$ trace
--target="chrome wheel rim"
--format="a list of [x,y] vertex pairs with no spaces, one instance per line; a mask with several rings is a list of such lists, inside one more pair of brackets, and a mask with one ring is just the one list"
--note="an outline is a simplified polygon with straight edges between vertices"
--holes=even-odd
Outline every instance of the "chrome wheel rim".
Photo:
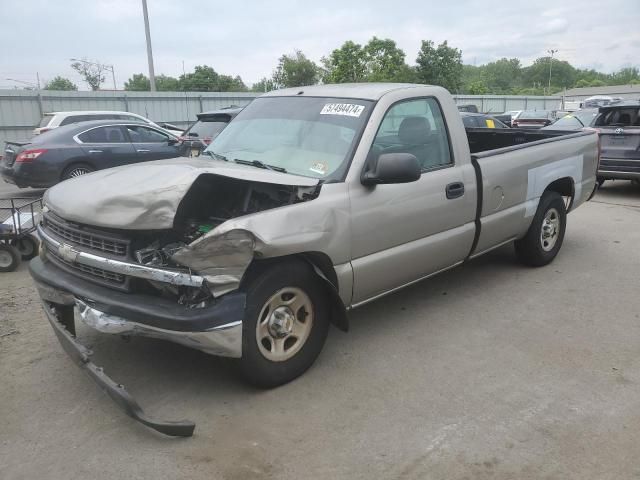
[[9,251],[4,250],[0,250],[0,267],[5,268],[9,267],[12,264],[13,260],[13,258]]
[[261,309],[256,327],[256,338],[259,350],[264,357],[270,361],[279,362],[288,360],[298,353],[306,342],[313,326],[313,305],[310,298],[303,290],[293,287],[285,287],[272,295],[265,303]]
[[559,213],[555,208],[551,208],[546,213],[542,223],[540,238],[542,249],[547,252],[552,250],[557,242],[560,231],[560,218]]
[[87,174],[91,172],[89,169],[82,167],[77,167],[72,170],[68,175],[69,178],[72,178],[81,176]]

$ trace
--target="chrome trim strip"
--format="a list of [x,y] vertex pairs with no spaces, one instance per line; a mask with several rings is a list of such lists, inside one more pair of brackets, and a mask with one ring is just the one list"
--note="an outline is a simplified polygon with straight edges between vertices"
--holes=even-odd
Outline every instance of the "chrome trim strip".
[[[78,250],[65,243],[60,242],[45,232],[41,225],[38,225],[37,230],[40,238],[44,240],[48,247],[58,249],[61,247],[67,249],[63,258],[71,263],[77,263],[111,272],[139,278],[167,283],[174,285],[181,285],[193,287],[201,287],[204,283],[203,277],[189,273],[156,268],[135,263],[125,262],[103,257],[86,252]],[[69,251],[73,255],[73,259],[69,258]]]
[[79,316],[86,325],[102,333],[137,336],[142,336],[167,340],[214,355],[235,358],[242,358],[242,320],[234,321],[206,331],[188,332],[167,330],[142,324],[100,311],[90,306],[76,297],[75,302]]

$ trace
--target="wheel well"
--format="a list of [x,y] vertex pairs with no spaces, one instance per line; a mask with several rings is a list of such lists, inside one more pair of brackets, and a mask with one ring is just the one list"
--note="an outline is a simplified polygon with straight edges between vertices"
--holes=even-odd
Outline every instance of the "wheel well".
[[285,261],[288,259],[300,259],[306,262],[313,268],[315,273],[326,286],[327,293],[332,305],[331,322],[338,328],[344,331],[348,331],[348,321],[346,308],[342,300],[339,295],[339,290],[338,279],[331,260],[327,255],[321,252],[300,252],[302,253],[264,259],[254,259],[250,265],[242,279],[241,286],[261,272],[271,264],[280,261]]
[[545,191],[553,191],[569,199],[567,206],[567,212],[570,211],[572,205],[574,200],[575,191],[574,180],[570,177],[564,177],[559,179],[558,179],[551,183],[546,187]]

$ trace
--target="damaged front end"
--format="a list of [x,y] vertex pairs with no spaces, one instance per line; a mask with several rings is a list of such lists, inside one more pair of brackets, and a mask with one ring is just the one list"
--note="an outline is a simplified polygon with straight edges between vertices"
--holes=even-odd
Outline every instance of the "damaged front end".
[[214,299],[238,288],[244,274],[256,254],[256,245],[259,241],[250,231],[242,229],[222,230],[217,228],[228,220],[263,211],[310,200],[317,197],[320,187],[278,185],[232,179],[210,175],[202,175],[194,183],[178,207],[172,230],[154,233],[152,242],[134,251],[137,262],[145,266],[176,269],[186,268],[204,279],[200,287],[187,287],[151,281],[151,285],[164,295],[173,298],[180,304],[192,308],[202,308]]
[[[129,415],[150,427],[169,435],[190,436],[195,426],[190,422],[163,422],[149,419],[123,387],[112,380],[89,360],[90,352],[75,339],[75,317],[96,331],[127,337],[143,336],[167,340],[215,355],[236,358],[242,357],[242,323],[247,296],[237,288],[254,257],[260,256],[261,240],[247,228],[228,228],[231,219],[311,200],[318,196],[320,186],[273,184],[204,173],[197,177],[175,207],[170,226],[166,216],[159,217],[158,228],[135,229],[135,222],[126,228],[115,228],[103,219],[113,214],[95,215],[97,226],[65,218],[68,212],[54,201],[47,197],[42,222],[38,229],[42,244],[40,256],[30,263],[30,272],[35,282],[48,318],[63,347],[74,359]],[[154,205],[166,212],[167,204],[159,193]],[[142,199],[151,208],[150,199]],[[146,216],[143,223],[152,221]]]

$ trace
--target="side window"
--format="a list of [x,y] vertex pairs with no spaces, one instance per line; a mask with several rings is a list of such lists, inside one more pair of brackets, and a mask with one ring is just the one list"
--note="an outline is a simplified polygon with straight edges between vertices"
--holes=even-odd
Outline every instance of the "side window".
[[130,125],[126,127],[132,142],[135,143],[166,143],[170,140],[169,136],[156,130],[147,127],[141,126],[136,126]]
[[375,156],[385,153],[410,153],[416,156],[421,166],[423,171],[451,164],[452,160],[450,153],[448,137],[440,107],[434,98],[430,98],[405,101],[397,104],[387,111],[374,140],[372,150]]
[[100,127],[89,130],[78,135],[79,140],[85,143],[125,143],[126,141],[120,127],[116,126],[107,126],[103,127]]
[[67,124],[77,123],[89,120],[91,119],[84,115],[71,115],[66,117],[60,122],[60,126],[69,125]]

